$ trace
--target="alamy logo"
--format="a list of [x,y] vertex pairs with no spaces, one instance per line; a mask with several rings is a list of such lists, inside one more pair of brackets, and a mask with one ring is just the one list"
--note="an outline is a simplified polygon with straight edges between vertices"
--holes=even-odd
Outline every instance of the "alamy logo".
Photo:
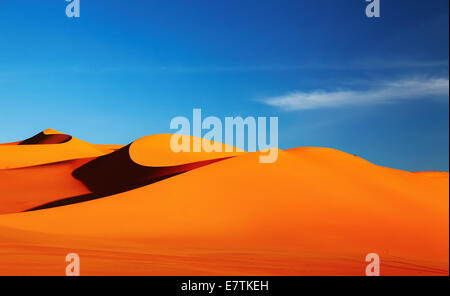
[[378,18],[381,16],[380,13],[380,0],[366,0],[366,2],[370,2],[366,8],[366,14],[368,18],[372,18],[374,17]]
[[365,273],[366,273],[366,276],[380,276],[380,258],[378,254],[374,253],[371,253],[366,256],[366,262],[370,263],[367,265]]
[[[239,151],[232,146],[235,146],[240,149],[244,149],[246,143],[248,152],[256,152],[257,148],[261,153],[259,160],[260,163],[273,163],[277,161],[278,157],[278,117],[270,117],[268,126],[267,117],[248,117],[244,119],[241,117],[226,117],[224,124],[220,118],[212,116],[202,119],[202,113],[201,109],[193,109],[193,123],[186,117],[177,117],[173,118],[170,124],[170,129],[178,130],[171,138],[170,146],[172,151],[176,153],[187,152],[204,152],[208,153],[219,152],[232,152]],[[191,134],[193,137],[193,147],[191,150]],[[225,143],[223,140],[223,135],[225,135]],[[223,143],[230,146],[224,147]],[[204,135],[203,136],[203,131],[207,131]],[[246,141],[245,134],[247,134],[247,141]],[[223,133],[223,126],[225,131]]]
[[74,253],[71,253],[67,255],[65,259],[69,263],[66,267],[66,276],[80,276],[80,258],[78,254]]
[[67,5],[66,10],[66,16],[70,18],[79,18],[80,16],[80,0],[64,0],[67,2],[71,2]]

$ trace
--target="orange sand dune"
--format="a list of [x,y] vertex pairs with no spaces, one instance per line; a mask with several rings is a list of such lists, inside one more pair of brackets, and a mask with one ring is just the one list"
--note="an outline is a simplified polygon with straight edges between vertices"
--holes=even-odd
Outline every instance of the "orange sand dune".
[[[246,154],[210,164],[156,183],[105,198],[46,210],[0,216],[0,274],[63,275],[65,268],[64,258],[67,253],[76,252],[81,256],[81,270],[84,275],[349,275],[363,275],[366,265],[364,261],[366,254],[374,252],[381,256],[381,271],[383,275],[449,275],[449,178],[437,178],[376,166],[357,157],[331,149],[313,148],[301,148],[287,151],[279,151],[278,161],[273,164],[259,164],[259,153]],[[137,163],[154,161],[146,158],[145,148],[140,154],[130,147],[131,156]]]
[[93,157],[97,157],[106,154],[101,149],[97,149],[95,145],[61,133],[51,129],[49,129],[31,138],[21,142],[17,145],[4,145],[0,146],[0,169],[21,168],[21,167],[34,166],[48,163],[64,161],[73,159]]
[[53,129],[47,129],[37,134],[32,137],[25,140],[10,143],[6,143],[0,144],[1,145],[29,145],[50,144],[59,144],[67,142],[71,140],[72,136],[65,134],[64,134]]
[[[134,162],[145,166],[160,167],[177,166],[192,163],[202,162],[217,159],[222,159],[245,154],[246,152],[237,148],[225,144],[217,143],[210,141],[210,143],[217,144],[221,147],[222,152],[204,152],[202,145],[199,152],[194,152],[194,142],[203,140],[201,138],[186,136],[179,136],[184,140],[188,141],[190,143],[189,148],[192,153],[183,152],[179,153],[173,152],[170,146],[170,142],[173,135],[171,134],[160,134],[158,135],[153,135],[141,138],[132,143],[130,150],[130,155]],[[229,149],[235,152],[225,152]]]
[[52,129],[48,129],[26,140],[22,141],[19,145],[32,145],[53,144],[60,144],[68,142],[72,140],[72,136],[64,134]]
[[72,173],[77,168],[92,160],[94,158],[86,158],[42,165],[16,169],[0,170],[0,214],[20,212],[46,204],[63,198],[84,195],[92,192],[80,181],[73,177]]
[[[171,134],[150,136],[140,139],[125,147],[117,145],[102,145],[104,151],[113,150],[110,154],[99,157],[79,159],[28,167],[17,169],[0,170],[0,214],[20,212],[28,210],[47,208],[91,200],[126,191],[156,182],[166,178],[242,153],[197,153],[193,155],[187,152],[175,157],[169,148]],[[32,138],[28,143],[37,142],[43,138],[42,133]],[[165,162],[160,162],[163,157]]]
[[228,158],[241,154],[241,152],[227,153],[207,153],[203,152],[197,153],[173,153],[169,145],[172,134],[161,134],[142,138],[125,147],[107,155],[98,158],[75,170],[73,174],[77,179],[82,181],[92,192],[107,193],[116,193],[130,190],[145,185],[182,173]]

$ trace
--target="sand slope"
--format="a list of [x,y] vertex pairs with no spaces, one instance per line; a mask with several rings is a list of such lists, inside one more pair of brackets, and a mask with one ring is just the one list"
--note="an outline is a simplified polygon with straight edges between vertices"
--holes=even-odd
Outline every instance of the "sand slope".
[[51,129],[48,129],[27,140],[22,141],[17,144],[4,145],[0,146],[0,169],[5,169],[18,168],[32,166],[75,159],[92,157],[96,157],[106,154],[101,149],[97,149],[95,145],[61,133]]
[[[230,153],[185,153],[174,156],[169,147],[171,134],[144,137],[126,146],[110,145],[101,145],[102,150],[112,152],[98,157],[84,158],[15,169],[6,169],[0,170],[0,214],[19,212],[46,208],[82,202],[99,198],[126,191],[157,182],[169,177],[195,169],[199,167],[237,155],[242,152]],[[55,135],[46,136],[49,130],[27,140],[28,145],[42,145],[41,142],[49,143],[50,140],[59,145],[63,142],[74,141],[71,136],[60,134],[54,131]],[[65,140],[54,136],[63,135]]]
[[[96,200],[38,211],[0,216],[0,274],[63,274],[63,257],[70,252],[78,252],[82,259],[82,273],[86,275],[112,274],[201,275],[363,275],[365,267],[364,259],[367,253],[375,252],[381,255],[383,275],[448,275],[449,249],[449,189],[448,174],[442,173],[439,178],[380,167],[356,157],[336,150],[319,148],[301,148],[279,152],[279,160],[273,164],[258,164],[259,153],[239,155],[219,162],[215,162],[152,184]],[[141,163],[152,160],[144,160],[131,153]]]
[[74,170],[92,160],[94,158],[85,158],[35,166],[15,169],[8,169],[0,170],[0,214],[20,212],[28,210],[60,199],[92,193],[83,183],[75,178],[72,174]]

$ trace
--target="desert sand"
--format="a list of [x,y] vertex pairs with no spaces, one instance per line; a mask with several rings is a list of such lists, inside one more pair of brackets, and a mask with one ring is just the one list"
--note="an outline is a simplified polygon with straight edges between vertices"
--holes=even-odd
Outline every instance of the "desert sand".
[[369,252],[381,255],[381,275],[449,275],[449,174],[445,172],[405,172],[375,165],[361,158],[333,149],[303,147],[279,152],[278,161],[272,164],[259,164],[259,153],[234,152],[230,153],[172,153],[169,146],[171,135],[157,135],[145,137],[126,146],[114,145],[95,145],[52,130],[47,130],[29,139],[0,146],[0,275],[65,275],[65,256],[69,253],[80,254],[82,275],[364,275],[366,264],[365,257]]

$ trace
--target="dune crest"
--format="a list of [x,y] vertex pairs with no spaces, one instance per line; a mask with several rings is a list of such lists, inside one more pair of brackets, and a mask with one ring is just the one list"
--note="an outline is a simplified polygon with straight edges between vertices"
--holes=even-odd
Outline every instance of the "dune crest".
[[[217,159],[224,159],[244,154],[247,152],[232,146],[220,143],[216,143],[210,140],[211,145],[217,144],[221,151],[219,152],[205,152],[203,146],[200,146],[200,152],[194,152],[194,142],[197,141],[201,142],[203,139],[191,136],[179,136],[190,143],[190,152],[176,152],[172,151],[170,145],[173,134],[159,134],[141,138],[132,143],[129,149],[131,158],[135,163],[146,166],[159,167],[164,167],[184,165],[188,163],[195,163]],[[151,150],[151,154],[147,153]]]
[[60,144],[68,142],[72,139],[72,136],[64,134],[55,130],[52,129],[48,129],[26,140],[22,141],[19,145],[32,145],[53,144]]

